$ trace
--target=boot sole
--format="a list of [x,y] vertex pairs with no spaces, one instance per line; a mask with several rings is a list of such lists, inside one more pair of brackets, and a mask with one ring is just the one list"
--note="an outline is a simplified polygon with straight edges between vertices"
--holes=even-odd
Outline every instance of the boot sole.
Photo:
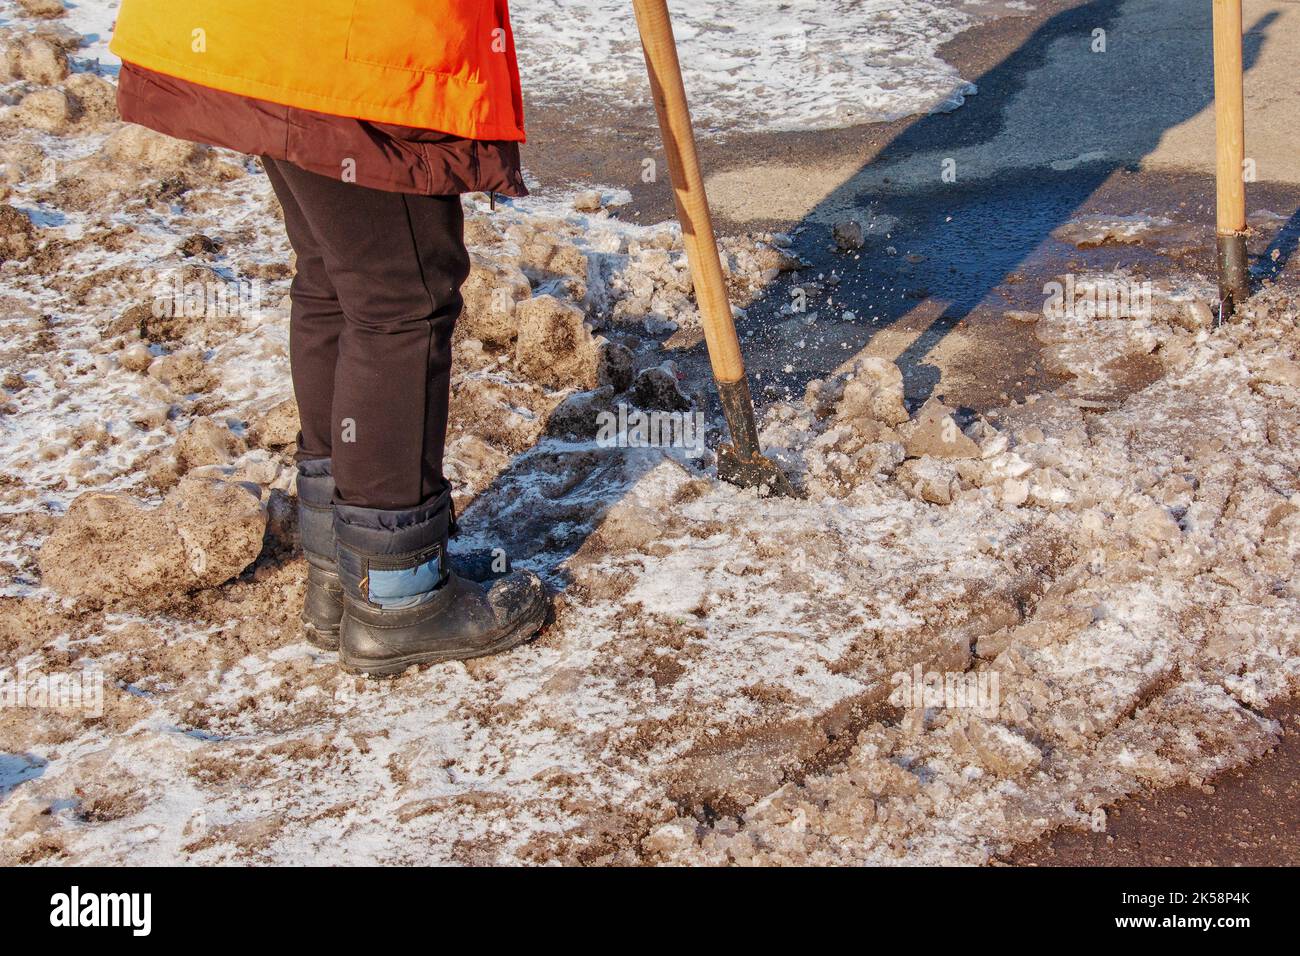
[[335,651],[340,648],[340,626],[336,625],[331,628],[324,628],[304,620],[302,624],[304,637],[312,645],[322,650]]
[[420,666],[456,660],[467,660],[497,654],[526,642],[537,634],[545,624],[547,609],[544,604],[539,611],[502,635],[497,641],[468,653],[462,651],[436,650],[405,655],[393,658],[371,659],[348,656],[346,649],[340,646],[339,655],[339,665],[346,673],[389,678],[396,677],[413,665]]

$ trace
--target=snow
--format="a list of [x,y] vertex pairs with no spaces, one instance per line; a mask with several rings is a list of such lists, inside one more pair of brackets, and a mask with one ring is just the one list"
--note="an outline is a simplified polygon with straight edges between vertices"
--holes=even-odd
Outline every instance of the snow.
[[[690,0],[669,4],[694,117],[702,128],[724,130],[829,128],[957,108],[976,89],[935,55],[939,46],[976,22],[972,6],[950,0],[741,0],[721,6],[702,0]],[[539,101],[615,103],[644,97],[645,70],[631,4],[617,0],[517,0],[511,6],[525,90]]]

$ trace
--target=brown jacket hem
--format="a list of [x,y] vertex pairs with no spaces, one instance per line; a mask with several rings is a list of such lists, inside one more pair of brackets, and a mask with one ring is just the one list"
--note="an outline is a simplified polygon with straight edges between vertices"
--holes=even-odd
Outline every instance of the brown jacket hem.
[[528,195],[522,175],[517,141],[472,140],[446,133],[336,116],[225,92],[151,71],[130,63],[123,63],[118,84],[118,109],[123,119],[180,139],[226,147],[250,155],[272,156],[323,176],[338,178],[380,190],[425,195],[448,195],[482,191],[517,197]]

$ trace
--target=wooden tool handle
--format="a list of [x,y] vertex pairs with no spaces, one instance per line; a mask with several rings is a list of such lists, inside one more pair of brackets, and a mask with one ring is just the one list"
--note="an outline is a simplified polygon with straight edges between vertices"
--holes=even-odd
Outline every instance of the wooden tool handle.
[[744,365],[729,303],[710,212],[704,187],[674,38],[666,0],[633,0],[657,115],[674,189],[674,196],[714,377],[721,384],[739,382],[744,376]]
[[1242,233],[1246,230],[1244,172],[1245,148],[1242,37],[1242,0],[1213,0],[1213,31],[1217,169],[1217,233],[1222,236]]

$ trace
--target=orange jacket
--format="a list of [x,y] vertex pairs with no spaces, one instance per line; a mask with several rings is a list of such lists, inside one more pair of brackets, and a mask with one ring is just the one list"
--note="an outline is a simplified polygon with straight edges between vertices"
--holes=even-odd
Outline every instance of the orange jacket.
[[149,0],[122,0],[110,49],[126,62],[211,88],[329,114],[440,131],[474,139],[524,141],[522,97],[506,0]]

